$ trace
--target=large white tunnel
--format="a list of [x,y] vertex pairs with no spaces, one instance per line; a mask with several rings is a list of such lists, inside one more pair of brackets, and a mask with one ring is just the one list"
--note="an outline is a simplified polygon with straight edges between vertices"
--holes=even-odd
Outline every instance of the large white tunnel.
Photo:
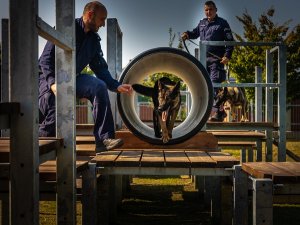
[[[123,71],[120,77],[120,83],[126,83],[133,84],[137,83],[141,84],[143,80],[150,75],[160,72],[164,72],[169,73],[181,78],[187,85],[191,94],[192,103],[189,115],[182,123],[173,129],[173,138],[166,144],[176,144],[185,141],[200,131],[207,121],[210,114],[213,102],[213,89],[211,81],[207,72],[203,65],[194,57],[187,53],[181,50],[173,48],[162,47],[149,50],[142,53],[130,62]],[[135,109],[135,95],[118,94],[117,101],[120,114],[126,126],[138,137],[152,144],[163,144],[162,140],[154,136],[154,130],[141,121]]]

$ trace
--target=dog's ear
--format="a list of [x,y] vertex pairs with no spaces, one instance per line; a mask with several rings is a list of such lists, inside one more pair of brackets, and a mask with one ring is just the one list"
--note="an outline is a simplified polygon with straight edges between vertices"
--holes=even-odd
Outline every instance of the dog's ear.
[[170,95],[170,96],[172,99],[176,97],[180,91],[180,83],[181,85],[180,81],[178,81],[172,91]]
[[223,90],[224,90],[224,94],[225,96],[228,92],[228,87],[224,87]]
[[160,80],[158,80],[157,83],[157,89],[160,90],[164,88],[165,87],[165,83]]
[[154,88],[145,86],[140,84],[133,84],[132,86],[133,90],[140,94],[147,96],[152,97],[154,90]]

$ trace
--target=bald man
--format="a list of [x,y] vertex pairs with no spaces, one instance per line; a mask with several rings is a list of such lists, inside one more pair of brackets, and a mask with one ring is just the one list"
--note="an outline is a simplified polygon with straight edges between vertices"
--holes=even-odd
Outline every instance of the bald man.
[[[115,134],[114,123],[109,100],[108,90],[115,92],[132,94],[132,89],[130,84],[120,84],[117,80],[113,79],[108,69],[108,66],[104,58],[100,43],[101,39],[97,33],[100,28],[105,26],[105,22],[107,17],[107,10],[104,5],[97,1],[87,3],[84,8],[82,17],[75,19],[76,39],[76,96],[79,98],[86,98],[93,104],[94,132],[96,148],[96,152],[100,152],[120,147],[123,143],[122,139],[115,139]],[[39,77],[39,105],[40,113],[39,136],[46,137],[51,137],[56,135],[55,120],[55,97],[56,93],[55,72],[55,48],[54,44],[48,41],[39,60],[39,66],[40,70]],[[81,74],[81,71],[88,65],[95,75]]]

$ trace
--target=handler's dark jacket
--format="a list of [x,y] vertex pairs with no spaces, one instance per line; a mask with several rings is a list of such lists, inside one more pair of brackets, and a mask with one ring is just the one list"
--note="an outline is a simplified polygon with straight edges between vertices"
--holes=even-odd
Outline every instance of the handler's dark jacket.
[[[108,69],[108,65],[103,57],[103,53],[101,48],[100,41],[101,39],[97,33],[91,31],[86,33],[84,31],[84,25],[82,17],[75,19],[76,39],[76,74],[80,74],[81,71],[88,65],[95,74],[97,78],[103,80],[106,84],[109,90],[116,91],[120,84],[117,80],[113,79]],[[55,45],[48,41],[39,60],[40,73],[39,80],[39,91],[40,89],[39,97],[50,90],[51,85],[55,83]]]
[[[201,41],[234,41],[230,27],[227,21],[220,17],[216,16],[213,21],[209,22],[207,18],[201,19],[197,27],[191,31],[187,31],[187,33],[190,39],[195,39],[199,37]],[[224,55],[225,56],[230,59],[232,54],[233,48],[233,46],[207,46],[207,52],[210,52],[220,57],[221,59]],[[214,60],[211,54],[208,53],[207,56],[209,61]]]

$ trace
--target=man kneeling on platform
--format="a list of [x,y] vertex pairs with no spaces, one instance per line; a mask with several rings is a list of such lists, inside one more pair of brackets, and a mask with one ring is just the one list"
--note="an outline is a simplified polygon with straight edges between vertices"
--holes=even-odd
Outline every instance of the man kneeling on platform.
[[[104,27],[107,16],[107,11],[104,5],[97,1],[87,3],[84,9],[82,17],[75,19],[76,39],[76,96],[79,98],[86,98],[93,104],[94,132],[96,148],[96,152],[99,152],[120,147],[124,142],[120,139],[115,139],[115,131],[113,118],[107,88],[111,91],[130,94],[132,93],[132,87],[128,84],[122,84],[113,78],[108,70],[108,66],[103,56],[100,43],[101,39],[97,33],[100,27]],[[55,45],[48,41],[39,60],[39,66],[40,70],[39,77],[39,107],[40,111],[39,136],[46,137],[51,137],[56,136],[55,119],[55,97],[56,93],[55,72]],[[95,76],[79,73],[88,65],[95,74]]]

